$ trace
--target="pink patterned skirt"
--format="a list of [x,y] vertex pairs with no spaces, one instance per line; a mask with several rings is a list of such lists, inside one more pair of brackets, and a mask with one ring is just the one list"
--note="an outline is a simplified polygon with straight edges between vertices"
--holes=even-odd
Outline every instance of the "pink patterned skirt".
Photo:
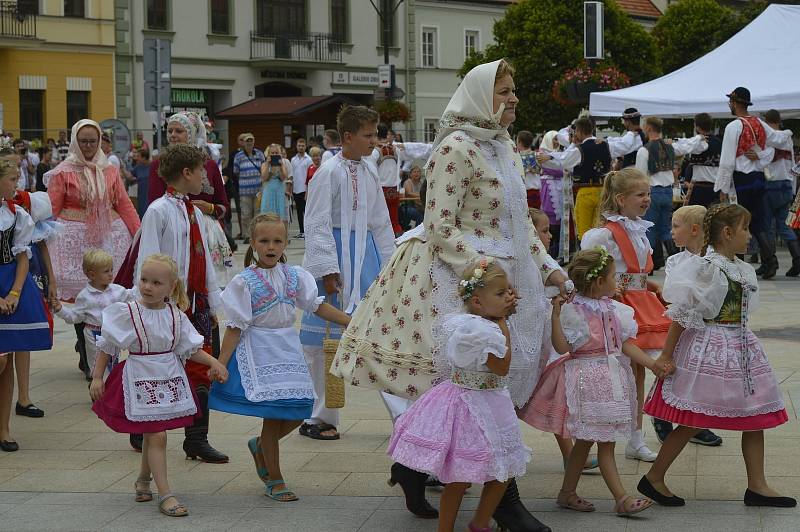
[[[564,355],[548,365],[541,377],[530,401],[519,413],[520,419],[540,430],[553,433],[566,438],[575,438],[587,441],[598,441],[607,442],[627,439],[635,427],[637,406],[635,383],[628,357],[618,356],[619,365],[611,367],[605,356],[579,357]],[[619,386],[616,393],[612,384],[611,372],[616,372],[615,379]]]
[[387,452],[394,460],[414,470],[434,475],[444,483],[460,482],[483,483],[493,480],[505,480],[524,475],[531,451],[522,442],[518,421],[509,392],[505,389],[481,391],[462,388],[449,381],[444,381],[425,393],[396,421]]
[[132,240],[130,233],[121,218],[115,218],[111,224],[111,229],[106,235],[101,246],[96,246],[89,243],[86,236],[86,224],[82,221],[62,219],[58,221],[63,224],[63,230],[58,239],[48,246],[57,283],[59,300],[72,301],[87,284],[87,279],[82,268],[83,253],[93,247],[100,247],[113,257],[113,270],[115,275],[121,266]]
[[[125,412],[125,404],[123,386],[123,371],[125,360],[115,366],[106,380],[104,393],[98,401],[93,402],[92,409],[107,426],[116,432],[134,434],[155,433],[193,425],[195,417],[202,417],[202,412],[198,409],[197,414],[164,420],[141,422],[132,421],[127,418]],[[196,405],[198,400],[193,387],[189,387]]]
[[644,411],[649,415],[683,425],[701,428],[752,431],[776,427],[788,420],[781,392],[765,353],[757,338],[748,329],[745,338],[749,355],[749,373],[752,380],[753,393],[745,393],[743,374],[740,359],[742,348],[741,330],[737,327],[730,327],[711,324],[702,329],[687,329],[681,335],[673,356],[677,371],[662,381],[657,382],[644,406]]

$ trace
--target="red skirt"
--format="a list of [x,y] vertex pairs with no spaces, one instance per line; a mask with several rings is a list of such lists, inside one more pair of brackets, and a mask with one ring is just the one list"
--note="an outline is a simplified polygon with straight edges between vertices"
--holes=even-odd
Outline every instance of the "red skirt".
[[396,187],[382,187],[383,189],[385,199],[389,213],[391,223],[395,235],[401,234],[403,231],[399,221],[399,193]]
[[662,396],[662,380],[658,380],[642,410],[652,417],[685,426],[703,429],[715,429],[741,431],[757,431],[776,427],[789,421],[786,409],[770,413],[739,417],[720,417],[678,409],[666,403]]
[[[92,409],[107,426],[116,432],[133,434],[154,433],[190,426],[194,423],[194,418],[203,416],[199,410],[195,415],[186,416],[165,420],[141,422],[131,421],[126,417],[123,386],[123,369],[125,361],[115,366],[106,380],[104,393],[98,401],[93,402]],[[195,404],[199,403],[193,387],[191,391]]]

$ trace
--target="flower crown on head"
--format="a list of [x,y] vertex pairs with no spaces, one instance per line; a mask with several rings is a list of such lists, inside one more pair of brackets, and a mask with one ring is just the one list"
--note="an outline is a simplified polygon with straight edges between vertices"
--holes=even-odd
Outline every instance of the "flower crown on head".
[[488,267],[492,262],[492,257],[484,257],[479,262],[469,279],[461,280],[459,284],[462,289],[462,298],[465,302],[471,297],[476,289],[485,287],[485,283],[483,277]]
[[597,278],[606,266],[610,257],[610,255],[606,249],[601,246],[597,246],[594,250],[600,252],[601,256],[599,262],[591,269],[587,272],[585,277],[587,281]]

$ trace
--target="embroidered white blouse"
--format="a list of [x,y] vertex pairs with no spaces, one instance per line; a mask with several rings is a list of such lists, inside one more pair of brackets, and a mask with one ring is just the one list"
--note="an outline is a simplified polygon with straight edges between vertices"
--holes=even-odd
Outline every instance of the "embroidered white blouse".
[[[296,320],[296,310],[294,306],[285,302],[278,302],[270,309],[253,318],[253,312],[250,289],[244,277],[240,273],[228,284],[222,294],[222,302],[226,319],[225,323],[226,327],[236,328],[243,331],[251,326],[275,329],[292,327]],[[295,266],[298,276],[297,294],[294,300],[297,308],[312,313],[316,311],[325,298],[318,295],[316,281],[310,273],[300,267]],[[287,278],[281,267],[276,266],[268,269],[258,268],[258,272],[262,274],[272,286],[280,297],[286,293]]]
[[[183,363],[203,346],[204,338],[197,332],[184,312],[176,312],[177,319],[176,328],[179,337],[176,346],[172,347],[174,339],[172,313],[167,305],[161,309],[148,309],[139,303],[138,308],[141,312],[142,321],[151,352],[165,352],[171,349]],[[101,335],[97,337],[97,350],[117,357],[121,351],[139,352],[141,348],[138,339],[138,334],[134,326],[128,305],[124,303],[114,303],[103,311]],[[137,305],[131,305],[133,313],[137,311]]]
[[693,256],[681,262],[671,270],[664,283],[663,292],[664,299],[671,303],[668,308],[666,314],[671,319],[686,328],[703,329],[706,325],[704,320],[711,320],[717,317],[721,310],[729,289],[728,278],[715,261],[725,265],[734,278],[739,278],[752,288],[748,298],[747,312],[751,313],[758,309],[759,301],[758,283],[755,271],[751,265],[737,258],[733,261],[716,253],[710,247],[705,257]]
[[[170,256],[176,261],[181,278],[184,282],[188,279],[189,267],[189,220],[184,202],[171,195],[167,194],[152,203],[148,208],[141,225],[139,247],[134,279],[134,284],[138,286],[142,265],[145,258],[153,254],[162,253]],[[204,246],[206,258],[206,282],[210,307],[214,312],[221,308],[220,294],[213,262],[208,251],[208,247]],[[194,206],[195,215],[199,221],[202,216],[201,210]]]
[[28,258],[31,258],[30,246],[34,231],[34,223],[28,212],[20,206],[15,206],[15,214],[10,211],[5,200],[0,200],[0,231],[7,231],[15,222],[11,252],[15,256],[23,252],[27,253]]
[[[653,252],[646,235],[647,229],[653,226],[653,223],[640,218],[632,219],[616,214],[608,214],[604,217],[609,221],[618,222],[622,224],[631,241],[641,268],[645,267],[648,255]],[[623,273],[628,270],[621,251],[610,230],[604,227],[590,229],[585,233],[581,241],[581,249],[587,249],[602,245],[614,259],[617,273]]]
[[83,322],[89,325],[102,326],[102,316],[104,309],[115,303],[126,303],[135,300],[134,291],[117,284],[111,284],[103,291],[88,285],[78,293],[72,306],[63,305],[57,315],[68,323],[74,324]]

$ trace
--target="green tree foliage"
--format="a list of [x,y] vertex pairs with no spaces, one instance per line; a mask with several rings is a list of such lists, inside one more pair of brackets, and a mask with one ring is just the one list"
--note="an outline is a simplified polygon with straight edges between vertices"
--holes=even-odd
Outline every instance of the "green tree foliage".
[[[484,53],[471,55],[460,70],[462,76],[477,64],[505,57],[513,63],[516,69],[515,82],[520,100],[516,123],[520,127],[537,131],[561,127],[576,117],[577,108],[561,106],[552,97],[553,84],[565,71],[578,65],[583,56],[583,0],[522,0],[508,8],[504,17],[496,22],[494,28],[495,44],[488,47]],[[630,18],[613,0],[605,0],[605,40],[606,58],[631,78],[633,85],[652,79],[660,74],[655,43],[650,35]]]
[[722,6],[715,0],[682,0],[671,5],[655,25],[652,34],[657,43],[661,66],[665,72],[672,72],[701,57],[722,44],[741,28],[741,17],[731,9]]

